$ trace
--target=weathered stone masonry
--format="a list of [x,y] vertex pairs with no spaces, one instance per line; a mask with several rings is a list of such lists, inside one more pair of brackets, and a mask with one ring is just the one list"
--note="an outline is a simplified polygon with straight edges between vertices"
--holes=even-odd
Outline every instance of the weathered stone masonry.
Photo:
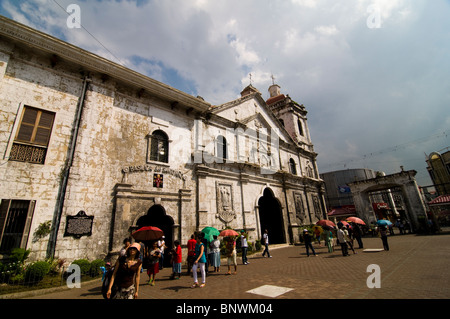
[[[81,258],[104,258],[114,256],[122,245],[122,240],[138,227],[155,223],[164,228],[169,243],[178,238],[184,246],[192,233],[205,227],[248,229],[251,242],[260,238],[263,228],[270,226],[274,241],[290,243],[297,242],[301,225],[311,224],[324,217],[323,182],[319,179],[314,152],[307,125],[305,109],[276,90],[277,105],[264,101],[258,91],[249,85],[240,98],[222,105],[215,106],[88,52],[0,16],[0,201],[0,222],[2,238],[18,240],[13,245],[32,249],[32,259],[42,259],[49,255],[70,260]],[[22,127],[31,127],[38,133],[41,124],[28,125],[23,114],[29,109],[54,117],[47,145],[36,145],[33,141],[24,144],[17,136]],[[80,210],[93,217],[91,236],[64,236],[67,216],[76,216]],[[23,212],[26,219],[21,233],[8,234],[6,228],[13,206],[21,203],[28,206]],[[19,143],[25,149],[45,150],[45,160],[41,164],[10,157]],[[33,234],[40,224],[52,220],[52,233],[36,239]],[[265,139],[265,133],[278,131],[275,144]],[[251,135],[242,137],[235,135],[237,127]]]

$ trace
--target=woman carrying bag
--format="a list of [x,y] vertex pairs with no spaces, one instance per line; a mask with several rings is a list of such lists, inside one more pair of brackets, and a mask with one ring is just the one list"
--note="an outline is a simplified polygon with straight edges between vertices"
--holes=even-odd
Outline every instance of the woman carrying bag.
[[[140,273],[142,265],[142,262],[139,258],[140,250],[140,246],[137,242],[127,248],[126,254],[118,259],[115,265],[113,274],[112,274],[107,293],[107,299],[137,299],[139,289]],[[111,293],[114,285],[115,293]]]

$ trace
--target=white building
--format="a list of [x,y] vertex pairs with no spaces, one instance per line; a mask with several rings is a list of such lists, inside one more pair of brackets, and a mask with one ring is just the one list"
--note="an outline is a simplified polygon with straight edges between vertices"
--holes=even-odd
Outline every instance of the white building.
[[[250,242],[259,239],[263,229],[268,229],[272,243],[292,243],[297,241],[301,225],[311,224],[325,217],[324,187],[317,170],[316,157],[309,134],[305,108],[281,93],[276,83],[270,87],[271,97],[266,102],[252,85],[244,89],[239,99],[217,106],[210,105],[201,98],[192,96],[60,40],[0,16],[0,224],[1,254],[16,246],[31,249],[33,260],[53,256],[70,260],[80,258],[102,258],[114,255],[132,230],[148,225],[158,226],[164,231],[169,245],[177,238],[184,246],[193,232],[207,226],[249,230]],[[50,231],[46,231],[46,225],[51,225]]]

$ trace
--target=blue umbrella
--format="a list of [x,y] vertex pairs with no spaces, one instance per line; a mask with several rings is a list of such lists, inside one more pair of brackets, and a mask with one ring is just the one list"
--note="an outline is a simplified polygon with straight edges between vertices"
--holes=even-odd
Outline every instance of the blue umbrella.
[[384,220],[378,220],[377,223],[379,226],[388,226],[393,224],[388,220],[382,219]]

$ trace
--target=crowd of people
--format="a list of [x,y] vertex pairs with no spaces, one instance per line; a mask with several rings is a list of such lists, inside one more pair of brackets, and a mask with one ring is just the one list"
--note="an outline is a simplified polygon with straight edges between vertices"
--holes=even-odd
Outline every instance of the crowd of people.
[[[183,258],[181,246],[179,241],[175,240],[172,248],[167,252],[168,248],[165,243],[164,237],[147,244],[141,243],[131,243],[131,239],[125,238],[123,247],[119,253],[119,257],[114,266],[107,265],[109,270],[103,279],[103,294],[105,298],[126,299],[138,298],[140,277],[145,268],[148,277],[148,284],[154,287],[156,283],[156,276],[163,267],[165,258],[170,258],[172,269],[171,279],[175,280],[181,278]],[[192,274],[193,280],[192,288],[203,288],[206,284],[206,278],[210,267],[213,267],[213,272],[220,272],[222,254],[221,250],[222,244],[217,236],[207,239],[203,232],[195,232],[187,242],[187,276]],[[300,239],[305,244],[307,258],[311,255],[318,256],[312,244],[315,239],[319,244],[323,241],[329,253],[333,253],[335,245],[339,244],[343,256],[349,256],[349,250],[356,254],[353,244],[357,243],[359,248],[363,249],[363,232],[358,224],[338,222],[336,228],[324,226],[320,227],[314,226],[312,231],[304,229]],[[225,255],[227,260],[227,270],[226,275],[237,275],[237,236],[223,237]],[[240,236],[240,248],[242,252],[242,265],[250,264],[247,257],[248,245],[248,234],[242,229]],[[263,257],[271,258],[269,247],[269,234],[265,229],[260,243],[264,246]],[[387,237],[388,231],[385,226],[381,226],[376,229],[382,241],[384,250],[389,250]]]
[[[165,258],[169,257],[172,265],[172,274],[170,278],[175,280],[180,278],[182,271],[182,249],[179,241],[175,239],[173,248],[166,254],[168,248],[165,244],[164,237],[149,243],[132,243],[131,237],[124,239],[122,248],[119,253],[119,257],[114,266],[107,263],[106,272],[103,278],[102,292],[105,299],[133,299],[138,297],[140,277],[145,268],[149,279],[147,283],[151,286],[156,286],[156,276],[163,267]],[[195,232],[187,243],[188,252],[187,257],[187,275],[192,273],[193,281],[192,289],[198,287],[203,288],[206,284],[206,277],[210,267],[213,266],[213,272],[220,272],[221,262],[221,243],[217,236],[213,236],[212,240],[207,240],[203,232]],[[225,275],[235,275],[237,271],[237,261],[236,236],[224,237],[228,271]],[[240,245],[242,252],[242,260],[244,265],[249,264],[247,256],[248,242],[248,234],[242,230],[240,237]],[[268,248],[268,235],[265,231],[265,252],[271,258]],[[199,284],[199,273],[202,277]]]

